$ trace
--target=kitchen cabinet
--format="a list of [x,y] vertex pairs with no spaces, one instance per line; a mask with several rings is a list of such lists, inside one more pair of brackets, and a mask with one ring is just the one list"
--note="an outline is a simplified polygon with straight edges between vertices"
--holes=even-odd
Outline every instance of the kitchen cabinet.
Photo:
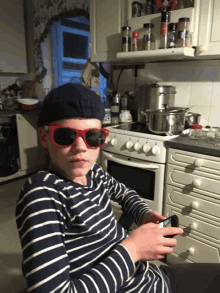
[[219,34],[220,20],[219,16],[220,12],[220,1],[216,0],[201,0],[201,7],[200,16],[199,29],[198,46],[197,53],[196,55],[204,59],[220,56],[220,36]]
[[15,114],[16,116],[17,134],[18,138],[19,156],[19,171],[9,176],[4,177],[0,177],[0,182],[2,182],[15,179],[26,175],[26,174],[34,172],[45,167],[48,162],[47,161],[46,151],[41,144],[39,139],[37,125],[38,116],[29,114]]
[[[157,61],[167,59],[173,59],[178,60],[187,59],[191,59],[195,57],[195,48],[159,49],[160,26],[161,22],[161,14],[157,13],[150,15],[144,15],[143,12],[141,17],[132,18],[132,4],[133,0],[121,1],[111,1],[91,0],[90,19],[91,45],[91,58],[92,62],[116,61],[126,63]],[[192,47],[197,46],[198,40],[198,34],[200,15],[200,5],[203,0],[194,0],[194,7],[176,10],[171,12],[171,22],[178,22],[179,17],[190,17],[190,30],[192,38]],[[130,26],[132,32],[135,30],[139,32],[139,51],[135,52],[121,52],[121,44],[122,40],[121,31],[121,27],[126,25]],[[143,35],[146,34],[142,24],[150,22],[154,24],[155,50],[147,51],[143,49]],[[144,4],[146,0],[139,0]]]
[[94,62],[117,61],[117,57],[116,56],[117,52],[121,51],[121,27],[126,25],[126,0],[113,0],[109,1],[97,0],[90,0],[90,24],[91,56],[91,61]]
[[168,153],[165,186],[165,204],[163,214],[167,217],[176,214],[179,218],[179,224],[184,230],[184,234],[176,236],[177,244],[172,254],[167,255],[167,263],[192,263],[203,262],[220,263],[220,194],[220,158],[211,156],[169,148]]
[[1,1],[0,8],[0,38],[1,42],[0,51],[0,72],[11,73],[27,73],[27,66],[26,43],[25,34],[24,11],[24,7],[23,0],[11,0],[9,1]]

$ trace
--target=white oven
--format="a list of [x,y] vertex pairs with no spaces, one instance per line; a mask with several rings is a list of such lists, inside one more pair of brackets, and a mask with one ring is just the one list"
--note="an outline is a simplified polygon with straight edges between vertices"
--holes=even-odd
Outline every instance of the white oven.
[[[102,148],[101,164],[103,168],[117,180],[123,183],[128,187],[134,189],[149,206],[153,210],[155,210],[162,214],[163,212],[163,206],[164,186],[165,172],[166,154],[165,141],[174,137],[175,136],[162,136],[149,133],[145,123],[144,125],[136,122],[107,127],[109,130],[109,135],[104,146]],[[118,205],[112,202],[113,208],[115,207],[119,209]]]
[[162,214],[163,197],[164,181],[165,164],[156,163],[143,160],[131,157],[128,155],[124,155],[112,153],[102,150],[102,166],[104,170],[114,177],[118,181],[135,190],[140,196],[149,206],[153,210],[155,210]]

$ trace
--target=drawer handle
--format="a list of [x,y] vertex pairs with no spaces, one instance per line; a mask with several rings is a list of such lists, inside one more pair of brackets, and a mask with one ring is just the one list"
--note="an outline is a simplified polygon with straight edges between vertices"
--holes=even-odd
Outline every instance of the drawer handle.
[[191,223],[189,226],[191,230],[197,230],[197,223]]
[[190,204],[191,208],[196,209],[199,207],[199,203],[195,201]]
[[193,255],[195,253],[195,249],[192,247],[187,249],[187,253],[190,255]]
[[200,159],[196,159],[194,162],[194,164],[196,167],[200,167],[204,166],[204,160]]
[[202,180],[198,178],[196,180],[195,178],[192,182],[193,186],[196,187],[200,187],[202,184]]

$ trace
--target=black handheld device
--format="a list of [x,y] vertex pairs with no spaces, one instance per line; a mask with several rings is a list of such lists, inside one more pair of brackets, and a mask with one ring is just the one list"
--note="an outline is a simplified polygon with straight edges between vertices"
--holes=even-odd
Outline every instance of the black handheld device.
[[[179,227],[179,221],[178,216],[174,215],[172,215],[172,216],[160,222],[159,223],[159,228],[172,227]],[[166,236],[164,237],[168,237],[170,238],[176,236],[174,235],[169,235],[171,236]]]

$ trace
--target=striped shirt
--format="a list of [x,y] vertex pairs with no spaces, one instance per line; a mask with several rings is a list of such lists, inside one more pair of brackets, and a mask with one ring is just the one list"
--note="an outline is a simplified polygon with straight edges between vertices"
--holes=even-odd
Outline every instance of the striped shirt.
[[99,293],[132,292],[166,293],[171,292],[168,278],[160,268],[146,261],[141,261],[134,263],[127,249],[120,244],[127,236],[127,232],[116,220],[112,209],[111,200],[118,202],[126,214],[139,225],[145,213],[150,210],[147,204],[139,197],[135,191],[116,181],[109,173],[104,171],[96,162],[87,175],[88,184],[84,186],[65,179],[49,171],[40,171],[29,177],[22,190],[16,205],[16,221],[22,248],[23,258],[22,265],[23,273],[27,281],[29,291],[38,293],[49,292]]

